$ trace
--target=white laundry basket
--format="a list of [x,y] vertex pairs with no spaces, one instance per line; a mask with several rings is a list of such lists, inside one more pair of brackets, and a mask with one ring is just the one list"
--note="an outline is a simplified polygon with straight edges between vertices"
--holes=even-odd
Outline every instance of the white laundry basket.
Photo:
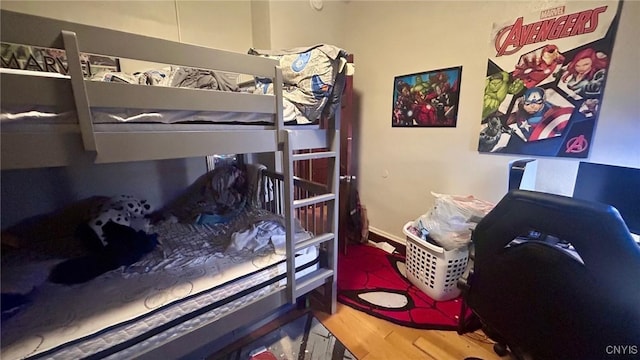
[[426,293],[428,296],[437,301],[443,301],[452,299],[460,295],[460,291],[457,287],[457,282],[460,277],[465,271],[467,267],[469,256],[468,247],[447,251],[445,249],[432,244],[414,235],[408,229],[414,222],[409,222],[404,226],[403,231],[406,236],[407,241],[406,264],[406,273],[409,281]]

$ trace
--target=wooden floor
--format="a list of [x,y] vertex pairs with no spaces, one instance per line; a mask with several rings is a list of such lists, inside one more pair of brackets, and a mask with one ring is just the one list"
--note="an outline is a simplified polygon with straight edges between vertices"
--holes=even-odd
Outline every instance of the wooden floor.
[[373,317],[342,304],[338,304],[336,315],[330,315],[323,312],[313,311],[317,318],[360,360],[387,359],[407,359],[462,360],[469,357],[473,357],[485,360],[513,360],[512,356],[499,357],[493,350],[493,342],[480,331],[459,336],[455,331],[420,330],[396,325],[390,322]]

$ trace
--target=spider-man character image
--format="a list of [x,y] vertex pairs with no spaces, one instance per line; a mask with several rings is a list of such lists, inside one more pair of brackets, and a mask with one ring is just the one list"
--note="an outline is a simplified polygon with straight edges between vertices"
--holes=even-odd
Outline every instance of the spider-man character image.
[[378,248],[365,245],[355,245],[349,247],[346,255],[340,253],[338,263],[338,300],[347,305],[376,317],[381,318],[405,326],[424,329],[431,329],[454,330],[460,325],[458,319],[461,309],[461,300],[437,301],[433,300],[406,278],[405,263],[405,257],[398,254],[389,254]]
[[566,58],[560,52],[557,46],[553,45],[547,45],[542,48],[526,54],[522,55],[512,74],[513,78],[521,79],[527,88],[531,88],[537,86],[551,75],[558,71]]

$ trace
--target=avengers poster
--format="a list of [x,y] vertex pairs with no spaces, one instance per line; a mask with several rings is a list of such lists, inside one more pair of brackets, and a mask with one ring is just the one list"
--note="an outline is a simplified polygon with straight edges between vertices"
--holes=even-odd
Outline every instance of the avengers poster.
[[455,67],[399,76],[395,76],[394,83],[392,117],[392,127],[455,127],[457,123],[457,118],[460,82],[462,67]]
[[562,157],[587,158],[590,149],[602,102],[621,6],[620,2],[602,1],[600,5],[596,2],[572,2],[516,17],[500,23],[495,23],[492,29],[484,95],[478,150],[483,153],[499,153]]

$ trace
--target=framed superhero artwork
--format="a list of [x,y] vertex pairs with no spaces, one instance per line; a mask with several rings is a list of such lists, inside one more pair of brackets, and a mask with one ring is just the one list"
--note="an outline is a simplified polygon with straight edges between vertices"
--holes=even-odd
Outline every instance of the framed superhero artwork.
[[462,67],[460,66],[399,76],[394,77],[392,119],[392,127],[456,127],[458,108],[460,83]]
[[500,153],[577,158],[587,158],[590,149],[602,102],[613,45],[622,6],[620,2],[613,1],[571,2],[520,16],[501,23],[494,23],[491,35],[490,48],[484,92],[478,147],[480,153]]

